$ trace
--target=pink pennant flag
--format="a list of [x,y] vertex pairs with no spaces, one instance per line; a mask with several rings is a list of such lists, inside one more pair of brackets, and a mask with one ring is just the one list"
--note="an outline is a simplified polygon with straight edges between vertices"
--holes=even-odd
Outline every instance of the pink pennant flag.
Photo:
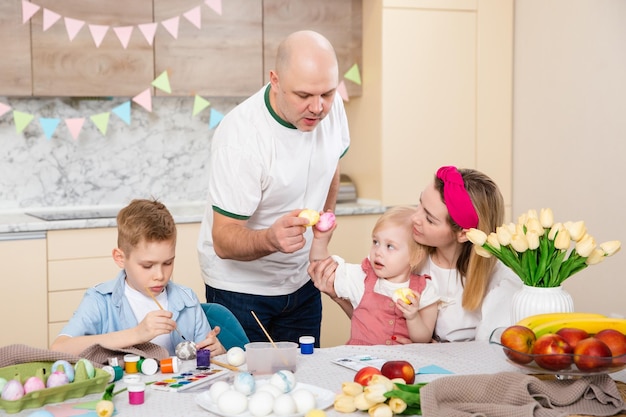
[[148,88],[141,93],[132,98],[132,102],[133,101],[145,108],[148,112],[152,112],[152,108],[151,93],[150,88]]
[[180,16],[176,16],[176,17],[171,18],[161,22],[161,23],[167,31],[171,34],[174,39],[177,39],[178,33],[179,24]]
[[222,1],[220,0],[205,0],[205,4],[212,9],[219,15],[222,15]]
[[349,101],[349,97],[346,86],[344,81],[342,80],[339,84],[337,88],[337,92],[338,92],[344,101]]
[[126,26],[122,27],[114,27],[113,30],[117,36],[122,45],[124,49],[126,49],[129,43],[129,41],[133,31],[133,27],[131,26]]
[[79,20],[66,17],[64,19],[66,27],[67,32],[69,37],[69,40],[72,41],[81,29],[85,23],[84,21]]
[[143,24],[137,25],[149,44],[150,45],[154,44],[153,43],[157,27],[157,23],[149,23],[147,24]]
[[0,103],[0,116],[2,116],[10,110],[11,110],[11,107],[3,103]]
[[200,6],[198,6],[194,8],[183,14],[184,17],[195,26],[199,29],[201,28],[201,15]]
[[23,24],[30,20],[32,17],[41,7],[37,5],[35,5],[25,0],[22,0],[22,8],[23,20]]
[[43,13],[43,31],[47,30],[52,26],[59,20],[61,16],[58,14],[49,10],[44,8]]
[[68,118],[70,119],[65,119],[65,122],[74,140],[76,140],[83,126],[85,119],[83,118]]
[[93,39],[97,48],[100,46],[105,36],[109,29],[109,26],[105,25],[89,25],[89,29],[91,33]]

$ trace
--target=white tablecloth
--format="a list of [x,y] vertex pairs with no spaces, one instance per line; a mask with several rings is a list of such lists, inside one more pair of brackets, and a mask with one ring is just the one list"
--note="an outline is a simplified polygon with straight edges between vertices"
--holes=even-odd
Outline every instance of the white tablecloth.
[[[330,348],[315,349],[312,355],[299,355],[295,374],[297,381],[318,386],[336,392],[340,392],[342,382],[353,380],[355,371],[333,363],[334,359],[356,355],[368,355],[389,360],[407,360],[417,369],[432,365],[436,365],[457,375],[480,374],[490,374],[509,371],[523,372],[521,369],[509,363],[499,347],[490,345],[486,342],[456,342],[458,343],[416,344],[397,346],[341,346]],[[180,393],[157,391],[147,387],[145,394],[145,403],[141,405],[129,405],[127,392],[120,393],[113,398],[119,416],[123,417],[168,416],[204,417],[213,415],[195,403],[195,397],[209,386],[202,386],[193,391]],[[428,382],[446,375],[438,374],[418,374],[415,382]],[[100,398],[101,394],[94,394],[78,399],[67,400],[69,402],[83,402]],[[611,375],[615,379],[626,383],[626,370]],[[145,382],[164,379],[164,375],[157,373],[155,376],[142,376]],[[348,417],[333,410],[332,406],[326,410],[328,417]],[[17,414],[6,414],[13,416],[29,416],[35,409],[29,409]],[[183,368],[195,367],[195,361],[188,361]],[[126,386],[120,380],[116,385],[116,391]],[[367,413],[359,412],[355,416],[367,416]],[[214,358],[226,362],[225,356]]]

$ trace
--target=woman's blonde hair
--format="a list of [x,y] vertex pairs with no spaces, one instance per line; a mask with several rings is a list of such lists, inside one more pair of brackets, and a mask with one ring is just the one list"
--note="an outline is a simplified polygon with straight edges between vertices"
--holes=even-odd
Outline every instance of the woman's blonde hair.
[[425,247],[414,240],[411,232],[413,225],[411,218],[416,209],[414,207],[406,206],[396,206],[385,211],[379,218],[375,224],[371,234],[377,233],[377,231],[390,225],[397,226],[406,227],[407,231],[407,242],[409,249],[409,263],[413,274],[417,273],[426,257],[427,252]]
[[[499,226],[503,224],[504,218],[504,199],[498,187],[492,179],[479,171],[471,169],[459,169],[467,191],[471,199],[479,219],[477,228],[488,234],[494,231]],[[487,291],[492,273],[496,262],[496,258],[485,258],[476,254],[470,241],[465,241],[462,245],[461,252],[457,260],[456,268],[461,277],[464,288],[462,302],[464,308],[471,311],[480,308]],[[445,204],[443,196],[443,181],[435,177],[435,187],[440,192],[442,200]],[[455,233],[464,230],[448,216],[448,222]]]
[[128,256],[133,248],[143,241],[148,242],[172,241],[176,242],[177,231],[175,221],[165,205],[155,200],[139,199],[135,199],[118,213],[117,220],[118,237],[117,242],[118,247]]

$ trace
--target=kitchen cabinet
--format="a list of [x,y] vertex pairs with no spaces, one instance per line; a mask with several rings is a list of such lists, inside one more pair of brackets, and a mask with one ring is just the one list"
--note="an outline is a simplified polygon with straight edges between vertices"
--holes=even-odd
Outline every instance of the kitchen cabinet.
[[45,233],[9,233],[0,235],[0,262],[3,266],[3,276],[0,280],[0,293],[2,297],[0,304],[0,315],[2,323],[2,330],[0,334],[0,346],[15,344],[23,344],[40,348],[47,348],[47,320],[46,247]]

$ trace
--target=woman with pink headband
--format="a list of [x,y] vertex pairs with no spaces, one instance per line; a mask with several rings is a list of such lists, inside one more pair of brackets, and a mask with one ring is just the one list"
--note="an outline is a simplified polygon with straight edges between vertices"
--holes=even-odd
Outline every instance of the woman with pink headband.
[[477,228],[489,234],[504,222],[504,200],[497,186],[487,175],[475,170],[444,166],[437,171],[434,181],[427,186],[420,196],[420,203],[413,217],[413,238],[419,243],[430,247],[429,258],[420,272],[431,276],[439,291],[440,301],[439,312],[434,335],[436,340],[445,341],[487,340],[494,328],[512,324],[510,315],[512,295],[523,285],[519,277],[495,258],[484,258],[476,254],[466,236],[466,231],[471,228]]
[[[429,184],[420,195],[420,203],[413,217],[413,238],[419,243],[429,247],[429,256],[419,273],[429,275],[437,287],[440,298],[439,312],[433,337],[437,341],[448,341],[487,340],[494,328],[513,324],[510,313],[512,296],[522,285],[520,278],[495,258],[484,258],[476,254],[466,236],[468,228],[476,228],[488,233],[495,230],[504,221],[504,202],[499,188],[487,175],[475,170],[444,166],[437,171],[434,181]],[[332,276],[337,265],[330,259],[309,265],[308,271],[316,287],[330,296],[350,316],[352,307],[334,294]],[[412,343],[398,338],[398,343]]]

